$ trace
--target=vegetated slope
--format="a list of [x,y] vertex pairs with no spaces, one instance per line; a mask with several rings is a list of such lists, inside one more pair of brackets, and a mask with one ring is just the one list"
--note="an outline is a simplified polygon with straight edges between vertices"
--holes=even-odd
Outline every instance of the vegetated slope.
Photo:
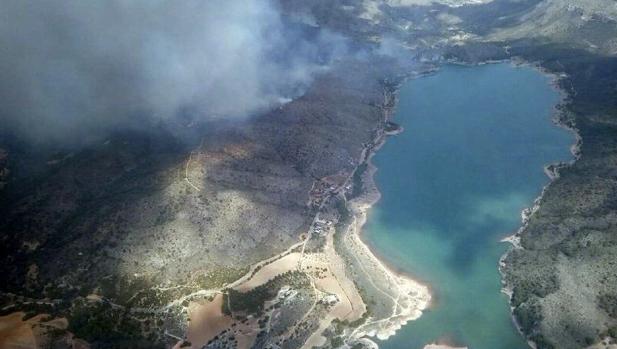
[[511,56],[538,63],[547,70],[557,74],[565,74],[558,84],[571,95],[562,107],[561,122],[577,130],[582,140],[581,157],[573,166],[560,169],[558,178],[546,191],[538,210],[530,217],[527,228],[521,232],[521,249],[514,249],[506,259],[504,269],[506,286],[513,290],[512,303],[515,315],[525,335],[541,348],[579,348],[588,346],[608,337],[617,338],[617,203],[615,194],[617,189],[617,58],[613,57],[615,49],[617,3],[613,1],[543,1],[502,27],[489,30],[485,39],[507,49],[496,54],[493,44],[476,46],[469,52],[459,48],[458,55],[476,61],[493,58],[501,59]]
[[473,63],[512,57],[539,64],[543,68],[560,76],[559,85],[570,96],[560,108],[560,122],[576,130],[581,139],[579,160],[571,166],[557,167],[558,178],[547,188],[536,212],[529,218],[527,227],[520,233],[521,246],[508,254],[503,269],[506,287],[513,291],[511,300],[515,316],[526,337],[536,343],[539,348],[583,348],[604,340],[616,342],[617,337],[617,60],[615,48],[617,3],[613,1],[570,1],[548,0],[535,3],[530,2],[514,16],[500,14],[504,21],[490,21],[491,27],[475,24],[495,8],[507,9],[508,1],[496,1],[490,6],[458,9],[454,13],[464,20],[459,25],[479,35],[479,39],[449,49],[447,56]]
[[[273,111],[244,122],[199,124],[198,120],[190,120],[170,128],[153,126],[144,131],[118,132],[105,142],[76,151],[42,155],[4,139],[2,147],[8,149],[8,168],[18,169],[4,189],[1,204],[0,236],[1,240],[0,267],[4,280],[0,288],[0,300],[5,313],[22,310],[68,317],[70,331],[97,345],[137,347],[140,340],[148,339],[144,347],[161,346],[165,329],[181,335],[187,318],[180,304],[167,307],[173,301],[199,289],[215,289],[240,277],[251,264],[281,252],[297,242],[313,217],[313,208],[308,206],[309,192],[315,179],[343,171],[350,173],[360,159],[364,143],[373,139],[374,130],[383,124],[383,78],[389,76],[393,65],[384,61],[345,61],[317,78],[313,86],[301,97]],[[85,297],[94,293],[106,302],[87,301]],[[32,163],[37,163],[38,173],[26,172]],[[31,301],[48,299],[40,304]]]
[[[559,170],[560,177],[546,192],[539,209],[530,219],[528,227],[521,234],[522,249],[516,249],[508,256],[504,270],[506,286],[513,289],[512,303],[515,315],[526,337],[532,340],[541,348],[580,348],[594,344],[607,337],[617,337],[617,183],[617,60],[614,48],[617,26],[614,1],[511,1],[503,0],[484,5],[449,8],[437,5],[416,12],[403,8],[393,12],[389,6],[380,6],[367,21],[367,27],[378,27],[408,43],[423,38],[441,36],[442,40],[430,40],[432,47],[445,48],[446,56],[472,63],[480,63],[496,59],[519,58],[531,62],[536,62],[549,71],[563,76],[559,85],[572,96],[562,108],[561,122],[576,129],[582,139],[581,158],[574,166]],[[467,33],[466,38],[456,42],[446,38]],[[447,30],[437,25],[440,21],[449,23]],[[415,23],[412,13],[420,16]]]
[[516,317],[526,335],[538,344],[538,348],[580,348],[596,343],[607,336],[617,339],[617,238],[617,58],[599,57],[580,50],[574,50],[553,45],[534,47],[515,47],[512,53],[533,61],[540,61],[544,68],[557,73],[565,73],[569,76],[561,80],[560,85],[569,92],[571,97],[563,107],[562,122],[568,126],[576,128],[582,139],[581,158],[572,166],[560,169],[558,178],[546,191],[538,209],[530,218],[527,226],[520,235],[522,249],[515,249],[506,257],[505,277],[506,285],[513,290],[512,303]]
[[514,39],[547,38],[554,42],[572,44],[599,52],[603,54],[617,54],[617,3],[613,0],[545,0],[536,5],[534,9],[520,17],[516,24],[496,30],[489,38],[493,40]]
[[[2,144],[2,204],[0,269],[5,276],[0,298],[6,312],[22,310],[68,316],[72,332],[95,343],[151,347],[162,344],[163,329],[182,333],[186,315],[178,304],[162,314],[153,311],[195,290],[219,287],[244,273],[247,265],[293,245],[311,217],[311,208],[305,205],[313,180],[342,171],[349,172],[357,165],[363,143],[369,141],[382,116],[383,80],[391,75],[390,62],[344,62],[319,78],[305,96],[240,127],[232,124],[192,126],[190,142],[156,127],[145,134],[123,133],[110,137],[109,142],[74,153],[66,152],[44,155],[9,144]],[[320,0],[302,2],[285,0],[282,7],[359,41],[377,43],[387,36],[415,49],[410,58],[438,60],[441,48],[450,47],[452,55],[474,63],[516,56],[541,63],[549,71],[569,74],[560,84],[572,94],[563,120],[578,129],[583,140],[582,159],[573,166],[560,171],[561,177],[547,191],[540,207],[521,236],[523,249],[513,251],[506,260],[505,279],[514,292],[512,302],[524,333],[542,348],[578,348],[615,333],[617,314],[617,278],[615,274],[617,186],[617,62],[606,54],[614,53],[614,1],[496,0],[486,4],[449,7],[442,4],[423,6],[403,1],[332,2]],[[27,175],[20,170],[35,162],[44,170]],[[111,302],[89,302],[83,297],[95,292]],[[30,302],[47,298],[42,304]]]

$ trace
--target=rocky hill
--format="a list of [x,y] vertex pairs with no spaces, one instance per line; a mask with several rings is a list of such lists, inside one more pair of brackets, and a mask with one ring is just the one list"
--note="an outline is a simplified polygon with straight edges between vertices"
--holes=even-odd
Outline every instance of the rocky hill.
[[[382,139],[388,113],[394,107],[396,88],[402,79],[452,61],[474,64],[506,58],[532,62],[561,77],[558,85],[570,96],[561,108],[560,121],[580,134],[580,159],[574,164],[557,168],[558,175],[520,233],[520,245],[507,256],[503,269],[505,286],[512,291],[512,307],[523,334],[540,348],[580,348],[617,338],[617,62],[617,2],[610,0],[447,0],[435,1],[413,0],[280,0],[281,12],[304,27],[323,28],[343,37],[350,51],[316,76],[306,91],[292,101],[242,121],[201,121],[188,116],[164,123],[144,123],[141,129],[112,132],[105,140],[82,148],[37,148],[0,130],[0,270],[3,275],[0,293],[1,318],[49,347],[140,348],[187,346],[198,348],[265,347],[299,348],[307,343],[329,347],[372,347],[365,334],[391,334],[390,327],[415,317],[427,301],[421,287],[390,277],[352,234],[363,209],[362,182],[371,183],[365,155]],[[404,290],[403,301],[391,303],[394,288]],[[216,323],[205,331],[198,325]]]

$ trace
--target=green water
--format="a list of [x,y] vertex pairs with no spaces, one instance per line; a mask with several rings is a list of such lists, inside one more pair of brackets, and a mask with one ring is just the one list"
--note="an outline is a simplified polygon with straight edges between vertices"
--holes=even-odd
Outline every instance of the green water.
[[510,63],[475,67],[447,66],[436,74],[409,82],[402,88],[397,112],[393,120],[405,127],[405,133],[389,139],[373,160],[378,169],[376,180],[383,197],[371,211],[367,224],[365,238],[379,255],[392,266],[431,286],[435,303],[420,319],[409,323],[392,338],[379,343],[381,348],[415,349],[439,340],[476,349],[527,348],[512,323],[506,296],[500,293],[499,257],[509,248],[501,239],[517,230],[521,223],[521,210],[530,206],[548,180],[543,171],[544,164],[570,159],[569,147],[573,142],[573,135],[551,123],[552,110],[559,98],[547,77],[530,68],[513,67]]

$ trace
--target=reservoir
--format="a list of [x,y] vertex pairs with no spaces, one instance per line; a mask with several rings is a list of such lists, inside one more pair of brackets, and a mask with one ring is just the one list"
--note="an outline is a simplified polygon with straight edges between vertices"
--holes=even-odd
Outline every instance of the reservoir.
[[377,166],[376,183],[383,197],[370,211],[363,237],[375,252],[395,270],[408,274],[431,287],[434,302],[418,320],[410,322],[389,339],[379,343],[381,348],[415,349],[434,342],[448,343],[475,349],[515,349],[528,347],[512,323],[506,295],[502,294],[497,262],[510,246],[499,241],[516,231],[521,226],[521,210],[531,206],[549,180],[542,170],[546,164],[572,159],[569,148],[574,142],[574,136],[551,121],[559,96],[549,78],[531,67],[519,67],[509,64],[493,64],[474,67],[446,66],[435,74],[407,82],[400,91],[398,107],[393,120],[406,128],[403,133],[389,139],[373,158],[373,163]]

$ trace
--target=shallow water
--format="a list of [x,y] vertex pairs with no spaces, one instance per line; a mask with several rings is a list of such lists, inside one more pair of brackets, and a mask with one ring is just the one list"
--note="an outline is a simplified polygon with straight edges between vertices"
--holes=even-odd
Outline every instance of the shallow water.
[[553,108],[560,99],[546,76],[529,67],[516,67],[508,63],[474,67],[447,66],[434,75],[410,81],[402,89],[394,121],[405,127],[405,132],[388,140],[372,160],[378,169],[375,179],[383,197],[370,212],[364,236],[375,252],[396,269],[407,273],[430,286],[433,292],[434,302],[421,318],[408,324],[389,340],[379,343],[381,348],[414,349],[439,340],[476,349],[519,348],[528,347],[512,323],[506,296],[500,292],[499,258],[509,246],[498,241],[517,230],[521,223],[521,210],[530,206],[549,180],[543,172],[544,164],[571,159],[569,147],[574,141],[573,135],[551,123]]

